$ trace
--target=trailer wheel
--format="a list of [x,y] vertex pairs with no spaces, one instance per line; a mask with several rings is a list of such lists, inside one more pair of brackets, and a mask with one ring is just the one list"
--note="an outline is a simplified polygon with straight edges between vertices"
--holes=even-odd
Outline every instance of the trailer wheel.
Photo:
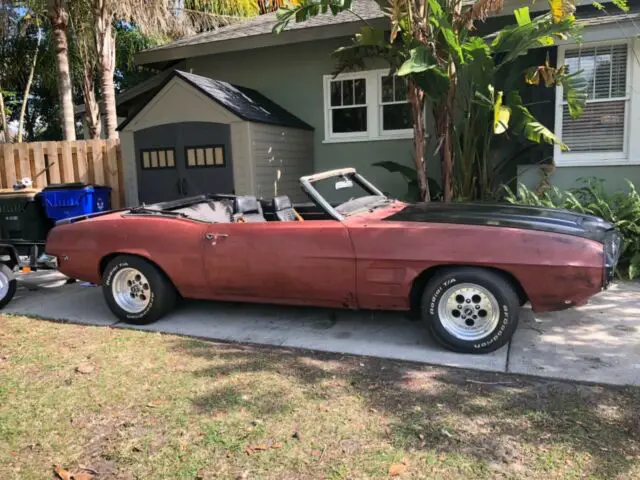
[[5,307],[13,298],[16,292],[17,286],[17,281],[12,270],[5,264],[0,264],[0,309]]

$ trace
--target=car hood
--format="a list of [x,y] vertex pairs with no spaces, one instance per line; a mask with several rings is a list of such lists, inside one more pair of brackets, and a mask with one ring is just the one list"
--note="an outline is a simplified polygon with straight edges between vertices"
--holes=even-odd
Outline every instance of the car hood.
[[615,227],[601,218],[559,209],[514,205],[505,203],[419,203],[410,205],[386,218],[385,221],[422,222],[496,226],[567,234],[604,242],[608,232]]

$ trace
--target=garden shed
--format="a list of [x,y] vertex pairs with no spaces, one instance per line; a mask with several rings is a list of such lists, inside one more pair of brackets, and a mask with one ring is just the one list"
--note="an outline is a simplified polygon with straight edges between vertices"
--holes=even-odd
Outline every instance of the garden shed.
[[126,204],[131,205],[169,200],[208,193],[230,193],[268,198],[278,195],[289,195],[294,201],[305,200],[298,183],[299,176],[313,173],[313,128],[257,91],[210,78],[176,70],[144,105],[126,119],[119,127],[123,156]]

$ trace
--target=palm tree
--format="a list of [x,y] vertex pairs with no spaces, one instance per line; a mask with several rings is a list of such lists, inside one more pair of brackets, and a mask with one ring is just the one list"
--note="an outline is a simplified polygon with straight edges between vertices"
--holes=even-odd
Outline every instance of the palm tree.
[[89,135],[91,139],[100,138],[101,131],[100,110],[96,95],[95,84],[96,72],[98,71],[95,39],[92,31],[93,23],[91,6],[85,1],[75,1],[70,4],[70,24],[73,37],[77,47],[77,56],[81,66],[82,78],[81,84],[85,107],[85,118]]
[[64,140],[76,140],[71,74],[70,72],[69,61],[67,31],[69,23],[69,13],[67,0],[48,0],[47,15],[51,24],[52,30],[53,42],[58,75],[57,80],[61,114],[61,120],[63,136]]
[[259,14],[259,9],[256,0],[89,0],[93,13],[93,24],[104,113],[106,134],[108,138],[117,138],[117,117],[115,97],[114,74],[116,62],[116,53],[115,32],[113,25],[116,20],[136,24],[145,34],[166,38],[174,38],[213,28],[219,25],[236,21],[241,18]]

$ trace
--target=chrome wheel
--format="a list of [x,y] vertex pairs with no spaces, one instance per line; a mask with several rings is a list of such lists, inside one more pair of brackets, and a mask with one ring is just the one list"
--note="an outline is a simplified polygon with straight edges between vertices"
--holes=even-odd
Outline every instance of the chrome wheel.
[[485,338],[495,330],[499,322],[500,312],[498,302],[494,295],[482,286],[470,283],[465,283],[453,286],[444,293],[438,304],[438,313],[441,324],[447,332],[459,340],[466,341],[475,341]]
[[4,299],[8,294],[10,289],[10,281],[6,274],[1,271],[0,272],[0,300]]
[[134,268],[124,268],[115,273],[112,283],[112,289],[113,299],[120,308],[128,313],[137,314],[142,312],[148,307],[152,292],[147,278],[138,270]]

